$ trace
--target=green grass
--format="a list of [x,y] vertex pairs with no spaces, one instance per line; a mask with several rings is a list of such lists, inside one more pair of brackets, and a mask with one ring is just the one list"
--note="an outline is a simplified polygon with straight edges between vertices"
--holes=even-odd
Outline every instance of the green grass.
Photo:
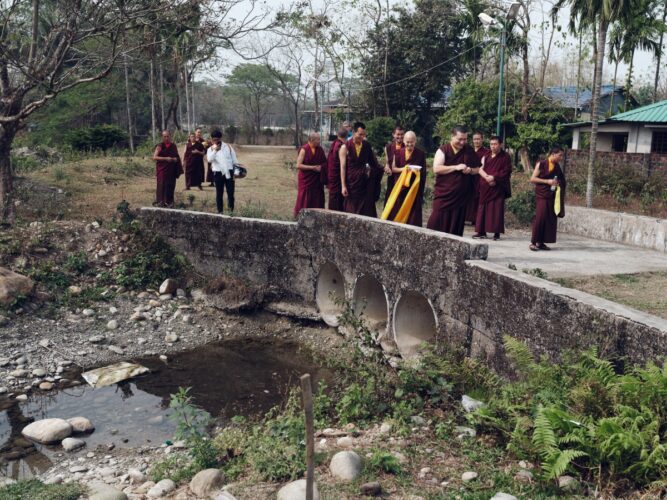
[[75,500],[81,497],[85,491],[82,485],[74,482],[66,484],[47,485],[35,479],[23,480],[9,486],[0,489],[0,500]]

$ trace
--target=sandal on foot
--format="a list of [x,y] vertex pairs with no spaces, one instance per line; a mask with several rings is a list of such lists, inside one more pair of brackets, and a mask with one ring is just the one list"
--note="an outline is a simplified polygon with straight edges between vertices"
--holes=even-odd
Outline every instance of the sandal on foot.
[[539,247],[538,246],[534,244],[530,244],[529,247],[530,250],[533,251],[538,251],[539,249]]
[[538,248],[541,250],[551,250],[551,248],[547,246],[548,245],[541,243],[543,244],[538,245]]
[[485,239],[487,238],[486,234],[479,234],[477,233],[472,236],[473,239]]

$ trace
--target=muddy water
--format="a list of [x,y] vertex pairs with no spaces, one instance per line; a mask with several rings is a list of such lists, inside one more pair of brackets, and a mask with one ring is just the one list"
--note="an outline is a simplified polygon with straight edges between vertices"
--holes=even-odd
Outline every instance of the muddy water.
[[21,429],[31,421],[50,417],[69,418],[75,416],[85,416],[93,422],[96,431],[84,437],[86,447],[70,455],[77,456],[84,455],[90,451],[105,452],[110,447],[134,447],[159,444],[173,438],[175,427],[169,407],[170,395],[178,391],[179,387],[190,387],[194,402],[223,424],[237,414],[256,419],[272,407],[283,402],[290,387],[296,386],[302,373],[311,373],[316,381],[332,379],[332,375],[326,370],[320,369],[309,355],[300,351],[295,343],[276,340],[245,339],[207,345],[194,350],[172,355],[166,364],[155,357],[132,360],[149,368],[152,373],[112,386],[94,389],[84,384],[56,392],[32,394],[25,403],[0,399],[0,474],[15,478],[30,477],[46,470],[63,450],[58,446],[44,446],[32,443],[21,436]]

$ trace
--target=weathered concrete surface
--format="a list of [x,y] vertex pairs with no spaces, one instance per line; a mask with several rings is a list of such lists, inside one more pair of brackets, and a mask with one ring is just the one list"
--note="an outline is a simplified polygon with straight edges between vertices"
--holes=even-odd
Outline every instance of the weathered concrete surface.
[[651,249],[667,253],[667,221],[644,216],[600,210],[574,206],[568,206],[565,217],[559,221],[559,231],[561,231],[594,239],[627,244]]
[[[297,223],[258,220],[162,209],[146,208],[141,213],[142,220],[188,256],[201,272],[212,277],[224,272],[261,285],[271,292],[269,308],[296,316],[317,317],[324,298],[316,296],[316,290],[341,290],[348,301],[367,293],[384,348],[407,355],[420,339],[430,338],[464,348],[469,354],[483,358],[503,369],[502,334],[508,334],[526,341],[535,351],[557,358],[565,349],[595,346],[608,357],[623,356],[636,363],[667,354],[667,321],[576,291],[486,261],[489,245],[472,240],[379,220],[319,210],[303,210]],[[395,317],[413,309],[421,312],[412,319]],[[386,302],[387,319],[382,320],[382,300]],[[360,286],[355,296],[355,285],[359,279]]]
[[[544,271],[551,277],[563,277],[606,274],[626,274],[655,271],[667,271],[667,256],[662,252],[616,243],[591,239],[586,237],[559,232],[557,243],[550,245],[551,251],[533,252],[529,250],[530,232],[513,230],[505,234],[499,242],[486,240],[489,247],[487,260],[506,268],[512,263],[518,270],[539,268]],[[466,235],[471,236],[474,231],[470,228],[466,228]]]

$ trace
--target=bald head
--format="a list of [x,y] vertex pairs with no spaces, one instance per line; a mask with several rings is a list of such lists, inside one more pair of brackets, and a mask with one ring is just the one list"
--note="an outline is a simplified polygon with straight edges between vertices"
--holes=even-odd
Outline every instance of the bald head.
[[320,134],[316,132],[313,132],[309,134],[308,142],[309,142],[311,146],[316,147],[320,145]]
[[417,139],[416,135],[413,131],[409,131],[404,134],[403,141],[408,151],[413,151],[416,145]]
[[338,129],[337,133],[337,137],[340,139],[344,140],[347,138],[348,134],[348,129],[342,126]]

